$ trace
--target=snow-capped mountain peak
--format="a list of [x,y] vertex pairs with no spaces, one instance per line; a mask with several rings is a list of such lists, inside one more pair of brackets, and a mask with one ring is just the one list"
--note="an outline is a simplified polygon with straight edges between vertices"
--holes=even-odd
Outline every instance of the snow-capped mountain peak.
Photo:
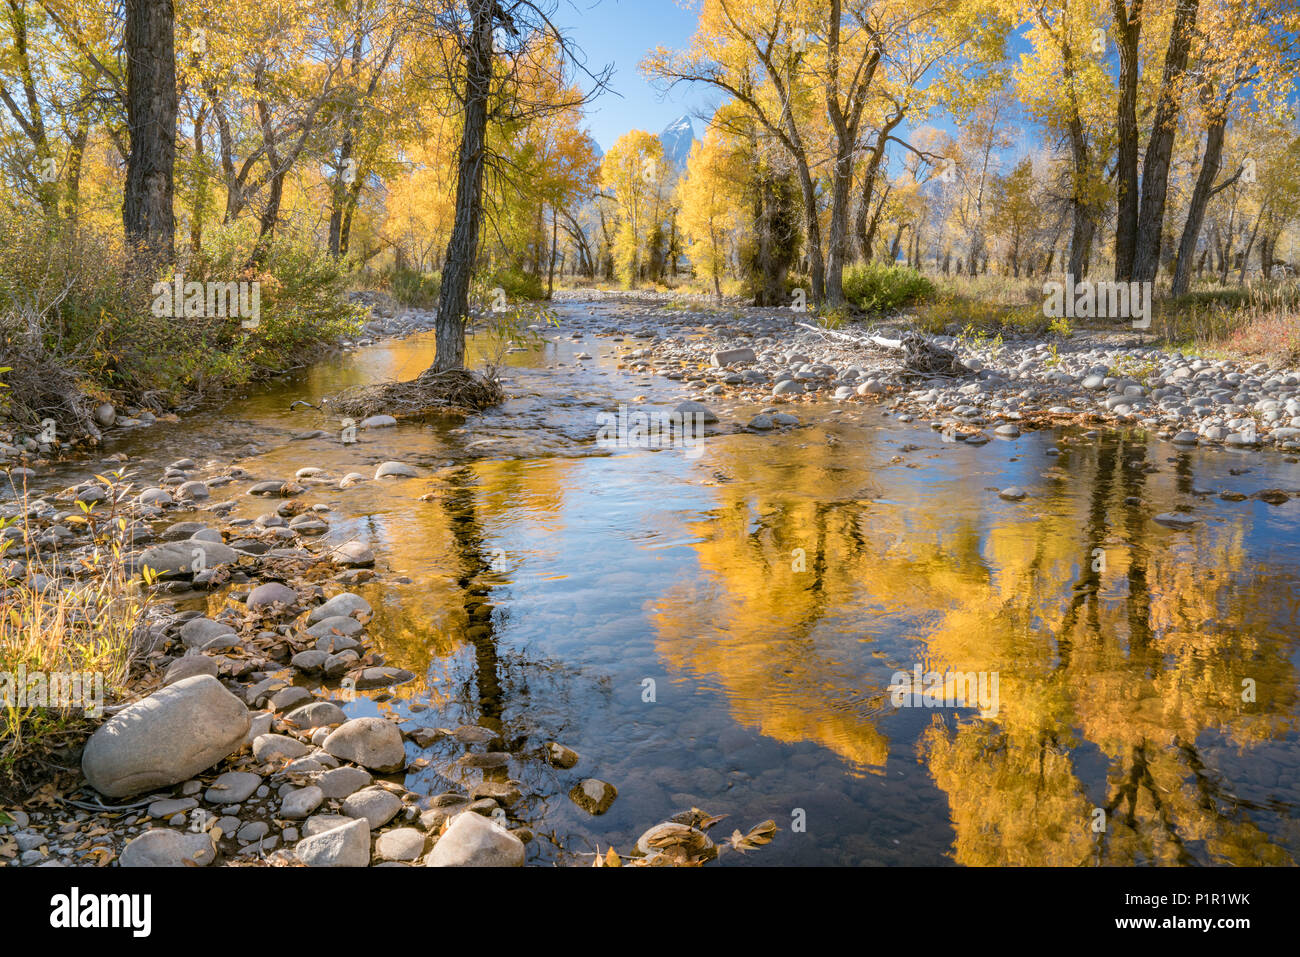
[[659,137],[663,145],[665,158],[680,172],[685,169],[688,156],[695,139],[693,124],[689,115],[683,115],[664,128]]

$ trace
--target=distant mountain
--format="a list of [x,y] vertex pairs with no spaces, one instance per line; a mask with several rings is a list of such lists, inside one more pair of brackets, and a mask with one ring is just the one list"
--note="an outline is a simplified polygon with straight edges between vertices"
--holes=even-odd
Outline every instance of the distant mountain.
[[685,171],[691,148],[695,140],[693,125],[690,116],[683,115],[665,128],[659,135],[664,151],[665,159],[672,163],[677,173],[680,174]]

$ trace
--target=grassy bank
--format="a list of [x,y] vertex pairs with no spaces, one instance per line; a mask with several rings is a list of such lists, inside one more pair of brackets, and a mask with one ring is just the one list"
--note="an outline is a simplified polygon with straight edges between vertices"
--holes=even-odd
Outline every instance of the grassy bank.
[[[1168,298],[1158,284],[1153,291],[1152,322],[1142,337],[1164,348],[1207,355],[1272,361],[1284,364],[1300,363],[1300,286],[1292,280],[1275,282],[1249,282],[1239,287],[1205,283],[1180,298]],[[928,332],[991,336],[1006,332],[1045,335],[1066,335],[1079,330],[1133,331],[1126,322],[1103,319],[1073,318],[1052,319],[1044,315],[1043,279],[979,276],[938,279],[934,297],[909,311],[919,327]]]
[[[258,265],[250,264],[254,236],[233,227],[208,233],[200,252],[185,255],[175,268],[161,274],[141,274],[128,268],[126,250],[117,234],[68,223],[50,224],[37,216],[14,215],[0,222],[0,367],[6,388],[0,395],[0,419],[15,437],[34,436],[50,418],[64,440],[95,432],[95,410],[103,402],[160,411],[225,388],[270,376],[303,363],[358,327],[361,313],[346,298],[348,277],[342,266],[290,235],[276,239]],[[171,310],[160,299],[158,282],[173,290],[178,277],[186,284],[244,284],[241,289],[255,291],[256,327],[211,305],[211,298],[187,296]]]
[[62,521],[87,537],[76,562],[62,560],[58,550],[38,552],[34,544],[54,518],[35,518],[25,494],[18,501],[20,517],[0,518],[0,585],[4,590],[4,605],[0,620],[0,800],[16,799],[69,764],[63,750],[77,747],[105,704],[119,698],[129,678],[148,601],[130,572],[122,544],[127,522],[114,508],[130,490],[118,475],[99,478],[107,497],[94,505],[80,504],[78,515]]

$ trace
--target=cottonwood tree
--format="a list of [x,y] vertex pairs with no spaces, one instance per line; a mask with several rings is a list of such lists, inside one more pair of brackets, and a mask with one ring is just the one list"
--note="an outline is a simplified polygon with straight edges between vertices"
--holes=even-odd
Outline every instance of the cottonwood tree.
[[1027,155],[1005,176],[996,178],[992,188],[993,235],[1001,241],[1005,260],[1012,275],[1018,278],[1026,264],[1031,275],[1033,270],[1032,247],[1042,219],[1038,199],[1039,189],[1034,176],[1033,159]]
[[1068,157],[1066,201],[1071,218],[1071,237],[1067,273],[1080,279],[1087,274],[1096,235],[1107,206],[1105,171],[1114,147],[1114,87],[1105,69],[1106,37],[1103,12],[1093,0],[1012,0],[1011,16],[1028,20],[1025,35],[1034,53],[1021,58],[1013,74],[1016,92],[1023,106],[1064,149]]
[[205,98],[215,129],[218,159],[226,193],[223,222],[235,221],[247,208],[255,212],[258,222],[257,239],[249,263],[263,262],[278,224],[288,177],[295,166],[313,153],[313,143],[322,130],[323,120],[343,94],[341,79],[350,49],[343,40],[332,0],[285,0],[260,8],[255,16],[241,7],[220,7],[211,11],[190,10],[184,38],[191,55],[184,59],[190,95]]
[[1200,167],[1190,196],[1176,255],[1171,295],[1180,296],[1188,291],[1209,203],[1242,176],[1246,169],[1239,163],[1232,172],[1222,176],[1226,131],[1231,120],[1283,112],[1294,84],[1300,12],[1290,0],[1265,0],[1247,5],[1217,0],[1205,6],[1198,24],[1189,73],[1195,84],[1195,98],[1186,111],[1193,134],[1204,137],[1200,147]]
[[[748,108],[761,127],[786,149],[797,173],[804,206],[805,238],[814,300],[835,305],[843,303],[842,272],[852,253],[850,226],[855,169],[861,157],[868,109],[879,97],[892,95],[896,106],[908,101],[886,82],[890,72],[916,76],[917,47],[936,43],[953,55],[954,75],[961,72],[956,51],[967,47],[980,58],[1004,27],[994,6],[949,0],[705,0],[696,36],[687,50],[675,53],[660,48],[646,59],[643,69],[670,85],[681,82],[709,84]],[[830,217],[823,231],[817,180],[826,182]],[[899,118],[886,130],[878,130],[874,143],[881,152]]]
[[709,130],[702,141],[694,145],[688,158],[686,173],[678,185],[682,211],[682,226],[689,243],[690,256],[697,275],[711,282],[716,296],[722,297],[721,279],[726,271],[739,207],[738,187],[745,179],[743,168],[738,161],[741,155],[732,143],[718,130]]
[[1117,191],[1117,215],[1115,249],[1115,276],[1118,281],[1153,281],[1159,264],[1169,183],[1169,175],[1187,66],[1201,0],[1169,0],[1173,9],[1162,11],[1168,28],[1162,71],[1152,97],[1154,104],[1149,136],[1144,147],[1140,186],[1138,176],[1139,139],[1138,108],[1139,75],[1142,71],[1142,33],[1147,20],[1161,21],[1154,15],[1159,11],[1145,7],[1145,0],[1112,0],[1115,32],[1119,51],[1117,118],[1118,147],[1116,177]]
[[[688,50],[678,52],[659,47],[643,62],[643,71],[670,86],[683,82],[705,84],[721,91],[746,108],[760,127],[786,150],[795,169],[803,201],[805,243],[814,302],[825,300],[826,262],[818,203],[817,168],[823,159],[817,155],[817,144],[828,139],[814,126],[826,123],[825,113],[817,108],[819,88],[808,64],[815,31],[809,11],[792,0],[705,0],[696,33]],[[879,52],[864,45],[861,54],[875,69]],[[838,91],[831,89],[832,95],[843,111]],[[843,42],[837,38],[837,51]]]
[[393,6],[380,0],[353,0],[340,36],[346,50],[345,63],[324,124],[331,132],[335,141],[330,150],[328,248],[335,260],[348,253],[352,219],[361,193],[386,140],[391,142],[402,124],[401,108],[410,104],[389,72],[404,35],[405,23]]
[[601,183],[605,193],[613,200],[618,222],[614,247],[615,259],[628,284],[633,287],[637,285],[651,252],[651,241],[656,222],[656,212],[665,183],[667,172],[662,143],[654,134],[639,130],[632,130],[620,137],[603,157],[601,164]]
[[455,57],[446,61],[444,75],[450,77],[455,109],[462,118],[457,158],[454,223],[444,259],[435,332],[436,356],[430,371],[440,372],[463,369],[470,288],[477,259],[484,212],[484,173],[489,164],[488,124],[524,115],[535,115],[576,106],[573,101],[547,102],[533,97],[519,80],[524,66],[539,67],[539,58],[558,47],[558,69],[583,72],[593,82],[590,91],[577,93],[583,103],[604,89],[611,69],[594,74],[586,70],[583,54],[551,21],[552,8],[527,0],[418,0],[415,11],[415,28],[451,41],[445,48]]

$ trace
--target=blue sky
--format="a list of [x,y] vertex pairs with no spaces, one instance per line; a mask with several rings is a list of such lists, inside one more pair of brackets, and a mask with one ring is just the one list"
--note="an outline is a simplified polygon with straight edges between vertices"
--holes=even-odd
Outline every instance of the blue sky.
[[[689,0],[556,0],[554,20],[586,54],[588,67],[595,73],[605,64],[613,64],[615,71],[610,90],[587,107],[587,127],[604,151],[623,134],[633,128],[658,133],[682,115],[691,115],[697,139],[705,132],[704,123],[697,118],[697,113],[711,114],[719,99],[717,92],[700,85],[681,84],[664,98],[638,71],[638,63],[653,48],[660,45],[679,50],[688,46],[698,18],[698,4]],[[918,122],[955,133],[953,119],[940,111]],[[1012,40],[1012,59],[1027,48],[1026,41],[1018,37]],[[1020,143],[1014,153],[1021,154],[1024,146]]]
[[[589,68],[595,73],[604,64],[613,64],[615,71],[610,90],[588,107],[588,129],[605,151],[624,133],[635,128],[657,133],[678,117],[708,106],[711,101],[707,90],[679,87],[664,101],[636,69],[643,56],[657,45],[684,49],[693,34],[698,12],[670,0],[558,0],[554,19],[586,53]],[[702,123],[693,119],[697,136],[702,133]]]

